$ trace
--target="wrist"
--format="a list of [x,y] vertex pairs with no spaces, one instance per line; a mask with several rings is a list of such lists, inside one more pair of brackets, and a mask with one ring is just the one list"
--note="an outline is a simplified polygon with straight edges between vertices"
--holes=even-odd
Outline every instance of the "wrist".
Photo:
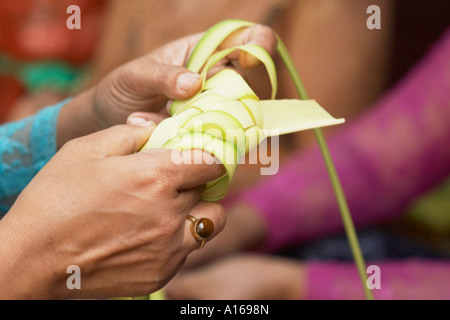
[[27,221],[18,222],[17,219],[9,219],[14,213],[12,208],[5,217],[0,222],[0,261],[2,261],[0,268],[0,299],[51,299],[60,298],[61,288],[58,290],[58,283],[64,280],[64,274],[60,274],[54,267],[55,263],[54,259],[48,259],[48,246],[34,236],[33,230],[33,221]]
[[58,119],[57,128],[57,148],[59,149],[67,142],[71,140],[104,129],[99,122],[94,111],[93,103],[94,89],[90,89],[83,92],[76,96],[61,109]]

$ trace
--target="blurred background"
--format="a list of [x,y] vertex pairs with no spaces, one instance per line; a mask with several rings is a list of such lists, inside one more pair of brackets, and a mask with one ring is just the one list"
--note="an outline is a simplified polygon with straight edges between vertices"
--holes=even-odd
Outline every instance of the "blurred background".
[[[336,117],[344,117],[348,120],[362,112],[403,76],[423,55],[449,25],[450,0],[213,0],[28,0],[20,1],[6,0],[0,2],[0,123],[17,120],[32,114],[41,108],[73,95],[97,83],[109,72],[121,64],[145,54],[166,43],[186,35],[203,31],[217,22],[229,18],[238,18],[269,25],[281,36],[292,56],[310,96]],[[399,220],[358,231],[366,259],[425,257],[448,259],[450,255],[450,185],[448,181],[417,200]],[[327,259],[352,260],[344,234],[334,236],[277,254],[300,259]],[[312,132],[282,136],[281,165],[291,152],[305,147],[314,142]],[[230,196],[257,183],[259,178],[259,166],[244,165],[239,167]],[[249,71],[250,83],[261,98],[268,97],[266,73],[260,68]],[[382,30],[368,30],[366,26],[366,7],[377,4],[382,12]],[[285,69],[280,65],[279,71],[280,83],[279,98],[296,98],[295,90]],[[68,30],[66,8],[74,3],[81,8],[81,30]],[[326,135],[332,135],[334,128],[326,129]]]

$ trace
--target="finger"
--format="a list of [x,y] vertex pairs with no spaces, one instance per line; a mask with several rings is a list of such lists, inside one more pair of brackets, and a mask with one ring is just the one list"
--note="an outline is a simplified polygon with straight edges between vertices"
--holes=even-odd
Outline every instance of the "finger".
[[[208,236],[204,238],[205,244],[212,239],[219,233],[221,232],[225,225],[226,219],[225,209],[219,203],[201,201],[189,212],[189,216],[193,217],[197,220],[198,226],[197,230],[204,231]],[[184,239],[185,246],[191,251],[198,249],[202,245],[202,241],[197,240],[194,236],[195,230],[192,230],[196,222],[186,219]],[[200,220],[204,218],[209,219],[212,225],[206,220]],[[199,236],[204,235],[200,231]]]
[[204,34],[204,32],[195,34],[189,35],[179,39],[173,41],[155,50],[147,56],[162,64],[185,66],[187,62],[187,57],[190,57],[196,46],[198,42]]
[[206,186],[207,185],[203,185],[193,188],[179,191],[178,193],[177,200],[180,204],[180,207],[183,209],[179,212],[187,212],[191,211],[194,206],[200,201],[201,193],[205,190]]
[[148,149],[132,156],[141,158],[139,164],[142,168],[152,167],[149,170],[157,168],[160,175],[170,178],[175,188],[180,191],[194,188],[203,185],[224,175],[226,171],[221,163],[209,153],[201,150],[191,150],[183,151],[159,149]]
[[140,112],[136,112],[129,115],[126,122],[128,125],[135,126],[144,126],[148,125],[146,123],[150,121],[156,123],[154,124],[158,124],[167,117],[159,113]]
[[146,142],[149,138],[156,125],[152,122],[148,122],[145,126],[118,125],[95,133],[75,140],[79,147],[88,152],[92,156],[96,158],[103,158],[113,156],[129,155],[138,151]]
[[[209,267],[204,267],[193,270],[185,271],[183,269],[172,279],[170,281],[164,288],[167,300],[201,300],[211,296],[208,291],[218,289],[211,282],[207,281],[205,283],[205,278],[208,278],[206,273],[209,269]],[[198,285],[200,282],[202,285],[200,288]],[[214,288],[209,288],[211,286]]]
[[133,92],[136,95],[144,99],[156,95],[161,95],[171,99],[186,99],[192,96],[200,90],[202,82],[200,75],[196,74],[181,66],[159,63],[147,56],[136,60],[128,64],[123,71],[124,73],[121,78],[125,82],[129,92]]
[[[177,161],[174,169],[173,176],[175,182],[177,186],[177,190],[184,190],[203,185],[220,177],[226,173],[224,166],[220,162],[220,161],[209,153],[201,150],[193,150],[182,151],[180,152],[172,149],[171,156],[172,161]],[[180,163],[180,159],[184,159],[184,162]],[[177,160],[177,155],[180,157]]]
[[164,288],[166,300],[198,300],[198,297],[191,291],[196,291],[197,285],[191,278],[189,273],[179,272]]
[[[219,49],[223,49],[248,44],[255,44],[260,46],[264,49],[271,55],[275,54],[278,41],[273,30],[266,26],[257,24],[250,27],[237,30],[225,39],[219,47]],[[240,65],[244,68],[252,68],[260,64],[260,61],[247,52],[241,51],[237,51],[230,54],[228,58],[235,60],[239,60]]]

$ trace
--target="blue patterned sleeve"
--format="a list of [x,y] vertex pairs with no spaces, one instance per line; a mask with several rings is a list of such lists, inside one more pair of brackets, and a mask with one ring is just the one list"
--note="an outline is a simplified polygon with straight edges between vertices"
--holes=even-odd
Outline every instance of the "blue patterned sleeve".
[[56,152],[56,130],[57,120],[60,110],[69,100],[65,100],[53,106],[48,107],[42,110],[35,115],[16,122],[8,123],[0,126],[0,218],[7,212],[14,202],[16,198],[43,166],[53,157]]

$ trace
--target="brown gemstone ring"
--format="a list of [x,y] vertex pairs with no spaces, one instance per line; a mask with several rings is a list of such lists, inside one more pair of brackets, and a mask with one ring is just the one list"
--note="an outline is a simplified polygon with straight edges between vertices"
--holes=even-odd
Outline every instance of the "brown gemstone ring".
[[190,215],[187,215],[187,219],[191,221],[192,222],[191,227],[191,232],[195,240],[202,242],[201,243],[199,248],[196,249],[201,249],[205,244],[205,240],[213,234],[214,230],[214,223],[208,218],[202,218],[198,219]]

